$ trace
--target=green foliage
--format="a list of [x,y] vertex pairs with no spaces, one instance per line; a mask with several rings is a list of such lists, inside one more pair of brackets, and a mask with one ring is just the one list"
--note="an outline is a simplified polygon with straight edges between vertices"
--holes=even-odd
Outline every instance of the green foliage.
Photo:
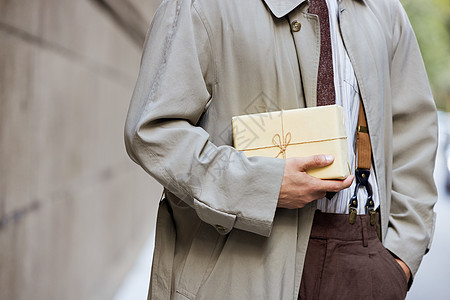
[[437,106],[442,110],[450,111],[450,1],[446,0],[430,0],[426,1],[414,0],[401,0],[402,3],[409,17],[419,43],[435,99]]

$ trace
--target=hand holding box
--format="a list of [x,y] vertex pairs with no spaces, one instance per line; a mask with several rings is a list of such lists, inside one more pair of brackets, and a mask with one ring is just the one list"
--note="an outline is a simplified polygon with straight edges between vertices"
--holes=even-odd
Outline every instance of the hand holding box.
[[337,105],[315,107],[261,113],[232,117],[234,147],[238,150],[243,152],[247,157],[256,156],[262,156],[279,158],[300,157],[322,154],[332,154],[335,158],[334,162],[326,167],[309,170],[307,174],[323,179],[345,179],[350,173],[348,159],[348,150],[344,111],[342,107]]

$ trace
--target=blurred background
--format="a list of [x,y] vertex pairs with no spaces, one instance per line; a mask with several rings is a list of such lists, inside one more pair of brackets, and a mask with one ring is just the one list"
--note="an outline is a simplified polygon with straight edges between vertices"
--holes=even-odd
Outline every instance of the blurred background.
[[[153,234],[157,204],[162,188],[127,157],[123,142],[123,128],[129,103],[138,71],[142,46],[147,29],[161,0],[0,0],[0,300],[45,299],[146,299],[153,244]],[[450,96],[450,4],[448,0],[403,0],[417,35],[440,114],[440,145],[436,173],[440,199],[436,208],[438,216],[433,247],[424,260],[407,299],[448,299],[447,287],[450,276],[450,160]]]

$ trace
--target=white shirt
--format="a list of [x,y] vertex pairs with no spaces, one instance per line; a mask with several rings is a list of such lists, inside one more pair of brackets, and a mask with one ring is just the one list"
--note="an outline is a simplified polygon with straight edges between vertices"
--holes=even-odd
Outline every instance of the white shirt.
[[[359,112],[360,96],[359,89],[354,70],[344,45],[339,26],[339,19],[338,0],[327,0],[328,10],[329,10],[330,30],[334,76],[334,80],[336,95],[336,104],[343,106],[346,113],[346,126],[349,155],[349,161],[351,169],[351,173],[355,175],[355,165],[356,157],[355,153],[356,137],[356,131]],[[324,198],[317,201],[317,208],[323,212],[332,213],[348,213],[349,201],[353,195],[356,183],[356,178],[350,187],[337,193],[331,200]],[[373,164],[372,164],[369,182],[372,186],[375,209],[379,206],[379,200],[378,189]],[[367,192],[365,188],[360,188],[358,192],[358,214],[366,214],[365,208],[367,197]]]

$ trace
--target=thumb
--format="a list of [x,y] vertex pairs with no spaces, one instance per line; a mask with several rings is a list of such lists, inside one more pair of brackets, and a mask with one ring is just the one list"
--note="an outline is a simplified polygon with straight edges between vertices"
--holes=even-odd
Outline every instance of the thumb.
[[315,155],[313,156],[305,157],[301,157],[297,158],[298,167],[300,171],[305,171],[316,168],[323,167],[330,165],[334,160],[334,159],[333,155]]

